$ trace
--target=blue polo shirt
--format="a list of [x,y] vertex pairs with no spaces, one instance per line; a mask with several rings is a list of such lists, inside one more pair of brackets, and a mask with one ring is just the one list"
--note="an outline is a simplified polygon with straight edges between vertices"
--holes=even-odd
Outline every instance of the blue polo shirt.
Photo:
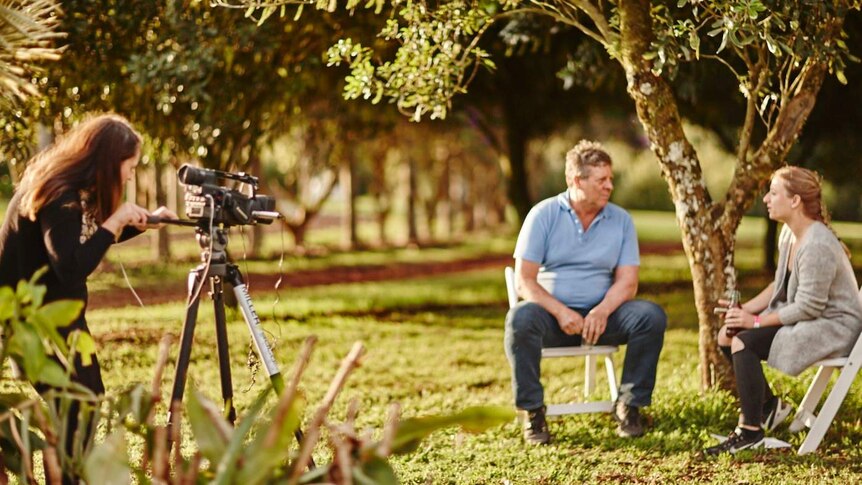
[[631,216],[619,206],[609,203],[599,212],[589,228],[584,228],[575,212],[570,206],[568,192],[563,192],[557,196],[544,200],[532,208],[522,226],[514,252],[514,257],[540,264],[538,283],[557,299],[569,307],[589,309],[601,302],[614,280],[614,271],[619,266],[639,266],[639,251],[636,232]]

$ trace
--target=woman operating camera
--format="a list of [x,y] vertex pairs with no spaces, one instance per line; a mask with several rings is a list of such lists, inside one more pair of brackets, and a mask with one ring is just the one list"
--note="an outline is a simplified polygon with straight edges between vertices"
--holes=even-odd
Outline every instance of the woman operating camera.
[[[129,202],[121,202],[125,184],[133,175],[141,154],[142,139],[125,118],[112,114],[105,114],[85,120],[31,160],[8,206],[0,234],[0,286],[16,285],[19,280],[28,279],[40,268],[47,266],[48,270],[38,282],[46,286],[45,302],[67,299],[82,300],[85,308],[72,324],[58,329],[65,339],[74,329],[89,333],[85,317],[87,297],[87,278],[96,268],[112,244],[139,234],[148,228],[147,217],[177,218],[173,212],[162,206],[151,214],[145,209]],[[81,384],[97,395],[105,392],[98,361],[94,357],[90,365],[83,365],[80,357],[75,358],[72,380]],[[70,447],[72,432],[67,434],[66,448]],[[72,422],[69,430],[75,430],[78,423]],[[36,388],[43,393],[47,388],[40,385]],[[71,414],[73,422],[78,413]]]

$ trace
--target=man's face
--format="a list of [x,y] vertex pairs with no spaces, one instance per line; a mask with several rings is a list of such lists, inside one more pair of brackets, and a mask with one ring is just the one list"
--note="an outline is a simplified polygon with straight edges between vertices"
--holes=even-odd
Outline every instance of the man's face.
[[598,208],[603,208],[609,201],[613,188],[613,175],[611,166],[606,164],[590,168],[587,175],[575,178],[574,182],[576,187],[584,194],[583,202]]

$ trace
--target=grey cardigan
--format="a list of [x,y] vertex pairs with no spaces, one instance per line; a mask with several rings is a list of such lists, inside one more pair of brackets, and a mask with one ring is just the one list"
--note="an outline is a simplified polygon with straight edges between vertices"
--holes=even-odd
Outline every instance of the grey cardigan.
[[772,367],[790,375],[797,375],[818,360],[848,355],[862,331],[862,303],[854,272],[841,244],[831,230],[821,222],[815,222],[807,230],[798,244],[795,259],[791,264],[792,273],[785,289],[784,285],[790,249],[795,237],[787,226],[783,227],[779,240],[779,260],[774,283],[774,291],[765,313],[777,312],[782,325],[772,343],[767,363]]

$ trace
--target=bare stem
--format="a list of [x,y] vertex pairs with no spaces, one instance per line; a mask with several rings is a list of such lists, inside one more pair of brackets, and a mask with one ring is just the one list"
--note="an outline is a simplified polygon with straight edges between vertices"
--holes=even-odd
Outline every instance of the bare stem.
[[311,458],[313,450],[320,437],[322,425],[337,396],[343,387],[349,374],[358,366],[359,360],[364,352],[364,347],[361,342],[356,342],[350,352],[344,359],[323,400],[307,430],[305,437],[302,443],[299,455],[293,465],[291,480],[295,480],[299,478]]
[[352,475],[351,471],[352,465],[350,445],[344,440],[336,427],[329,427],[330,433],[330,440],[335,451],[336,462],[341,476],[338,484],[352,485]]
[[400,413],[400,403],[394,403],[389,407],[389,411],[386,423],[384,428],[384,432],[379,449],[380,454],[385,457],[391,453],[391,447],[397,432]]

